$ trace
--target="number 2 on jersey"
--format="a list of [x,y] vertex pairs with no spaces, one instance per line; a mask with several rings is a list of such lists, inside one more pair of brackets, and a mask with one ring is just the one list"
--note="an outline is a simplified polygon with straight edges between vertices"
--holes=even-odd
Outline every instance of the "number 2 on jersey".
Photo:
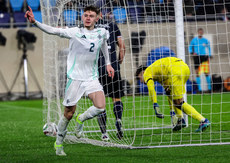
[[89,51],[92,52],[94,52],[94,48],[95,44],[94,43],[90,43],[91,46]]

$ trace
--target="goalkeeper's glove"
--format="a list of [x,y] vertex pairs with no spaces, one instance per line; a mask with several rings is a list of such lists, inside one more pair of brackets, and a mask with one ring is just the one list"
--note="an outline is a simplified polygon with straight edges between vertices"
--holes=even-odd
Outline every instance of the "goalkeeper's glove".
[[163,112],[162,114],[159,107],[160,106],[156,103],[153,104],[153,105],[155,112],[156,116],[159,118],[164,118]]

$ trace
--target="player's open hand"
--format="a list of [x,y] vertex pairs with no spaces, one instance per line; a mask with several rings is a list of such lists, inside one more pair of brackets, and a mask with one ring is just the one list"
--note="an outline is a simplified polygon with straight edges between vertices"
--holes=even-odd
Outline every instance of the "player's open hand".
[[34,15],[32,10],[28,5],[29,10],[27,12],[26,10],[25,17],[26,18],[28,19],[30,23],[35,23],[35,20]]
[[106,70],[107,68],[108,76],[113,78],[114,76],[114,70],[111,65],[107,65]]

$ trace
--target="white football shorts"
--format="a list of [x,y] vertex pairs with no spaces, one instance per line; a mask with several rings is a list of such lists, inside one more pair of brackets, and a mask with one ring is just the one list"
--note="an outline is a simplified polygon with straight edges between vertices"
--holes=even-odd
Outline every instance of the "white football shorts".
[[99,91],[103,91],[103,88],[99,82],[99,80],[83,81],[68,79],[67,78],[67,82],[65,90],[65,97],[63,103],[64,106],[73,106],[77,104],[77,103],[83,95],[87,96],[92,93]]

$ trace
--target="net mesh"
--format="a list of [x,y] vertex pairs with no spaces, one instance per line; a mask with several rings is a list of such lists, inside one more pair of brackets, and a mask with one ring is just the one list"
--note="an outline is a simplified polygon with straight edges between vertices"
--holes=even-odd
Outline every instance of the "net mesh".
[[[230,74],[229,70],[230,66],[229,45],[229,29],[228,14],[227,10],[230,4],[228,2],[212,1],[197,1],[191,0],[183,1],[184,37],[185,55],[185,59],[191,70],[191,75],[187,84],[187,101],[199,111],[200,113],[211,121],[211,126],[204,133],[195,133],[194,131],[200,123],[190,117],[188,119],[188,127],[178,132],[171,132],[172,125],[168,101],[161,84],[156,83],[157,96],[161,111],[165,114],[165,119],[160,119],[155,116],[152,104],[148,96],[147,87],[136,79],[135,74],[136,68],[140,65],[149,65],[159,58],[170,56],[177,56],[177,47],[176,38],[179,37],[176,33],[176,29],[181,27],[176,26],[175,21],[175,5],[174,1],[169,1],[165,2],[161,1],[142,0],[134,1],[117,0],[109,1],[102,0],[94,1],[89,0],[83,1],[68,0],[62,1],[42,0],[41,5],[43,23],[47,24],[54,27],[69,28],[82,24],[81,17],[84,7],[92,4],[98,6],[102,12],[104,18],[110,21],[117,23],[122,35],[126,48],[126,54],[123,63],[120,65],[125,95],[122,99],[124,110],[122,118],[122,126],[124,130],[124,136],[122,140],[118,139],[116,135],[115,118],[113,111],[113,103],[110,97],[106,97],[107,123],[107,131],[110,138],[110,142],[105,142],[101,141],[101,132],[96,118],[84,122],[84,138],[78,139],[74,136],[75,126],[74,119],[69,123],[67,136],[65,140],[70,143],[90,143],[95,145],[127,147],[132,148],[159,147],[204,145],[217,144],[229,144],[229,139],[230,123],[229,119],[230,115],[229,108],[230,104],[229,99],[230,94],[226,91],[229,90],[228,81],[223,87],[223,82]],[[54,36],[43,34],[44,80],[44,122],[54,122],[57,124],[63,113],[62,101],[64,97],[64,93],[66,82],[66,61],[68,53],[68,40]],[[212,57],[210,60],[210,73],[212,81],[212,87],[209,92],[205,74],[201,73],[201,80],[202,92],[198,92],[196,81],[196,75],[193,55],[188,52],[190,42],[197,34],[198,28],[203,28],[205,37],[210,41],[211,53]],[[83,112],[93,104],[87,97],[82,97],[77,106],[77,112]]]

